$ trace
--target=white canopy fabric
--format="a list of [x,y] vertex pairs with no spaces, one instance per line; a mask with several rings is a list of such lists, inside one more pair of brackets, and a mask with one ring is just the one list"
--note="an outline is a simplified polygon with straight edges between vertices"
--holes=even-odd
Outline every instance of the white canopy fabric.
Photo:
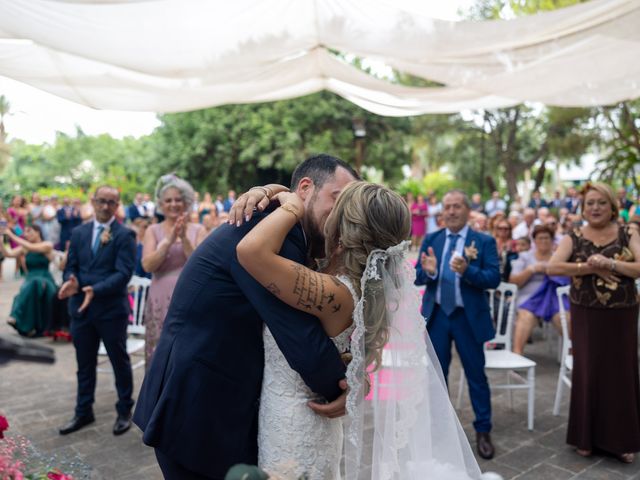
[[[465,109],[506,107],[528,100],[557,106],[595,106],[640,97],[640,0],[598,0],[555,11],[506,21],[452,22],[431,19],[427,8],[418,0],[117,0],[115,0],[0,0],[0,74],[87,106],[102,109],[169,112],[190,110],[226,104],[269,101],[329,90],[376,114],[395,116],[455,112]],[[403,72],[439,82],[444,87],[422,88],[404,87],[366,74],[337,57],[334,52],[373,59]]]

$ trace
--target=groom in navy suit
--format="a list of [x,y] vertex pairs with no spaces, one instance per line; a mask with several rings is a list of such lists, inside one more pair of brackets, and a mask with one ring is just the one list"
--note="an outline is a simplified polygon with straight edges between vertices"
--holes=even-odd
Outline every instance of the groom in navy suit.
[[95,421],[93,409],[98,348],[102,339],[114,371],[118,400],[116,405],[117,417],[113,429],[115,436],[127,431],[131,425],[133,381],[130,359],[126,350],[127,327],[130,310],[127,287],[135,266],[136,248],[134,232],[118,223],[114,217],[119,205],[119,192],[111,186],[101,186],[95,192],[92,202],[95,213],[94,220],[78,227],[72,231],[67,263],[64,273],[65,282],[58,293],[60,298],[69,298],[68,305],[71,321],[71,333],[76,351],[78,387],[75,414],[72,420],[58,431],[63,435],[74,432]]
[[[330,402],[343,395],[338,383],[344,378],[345,367],[335,346],[325,333],[317,318],[289,307],[254,280],[237,262],[236,245],[268,212],[255,214],[249,222],[238,228],[225,224],[216,229],[191,255],[177,282],[159,341],[140,393],[133,420],[144,432],[143,441],[155,449],[159,465],[166,479],[177,480],[204,479],[222,479],[230,467],[238,463],[257,464],[257,440],[258,412],[264,363],[263,322],[267,325],[288,362],[312,390]],[[289,233],[279,254],[302,265],[324,253],[323,226],[338,194],[357,174],[341,160],[325,155],[319,155],[306,160],[293,172],[292,187],[305,201],[305,217]],[[327,416],[335,415],[327,409]]]
[[417,275],[415,285],[427,285],[427,290],[423,298],[422,313],[427,322],[427,328],[446,380],[451,359],[451,341],[455,342],[468,382],[471,401],[476,418],[474,424],[477,435],[477,449],[481,458],[490,459],[495,453],[490,437],[491,425],[491,414],[490,391],[484,369],[485,362],[483,344],[496,335],[485,290],[499,286],[500,277],[496,243],[492,237],[471,230],[468,225],[470,203],[465,193],[458,190],[451,190],[443,198],[443,217],[446,228],[426,236],[420,249],[420,261],[416,264]]

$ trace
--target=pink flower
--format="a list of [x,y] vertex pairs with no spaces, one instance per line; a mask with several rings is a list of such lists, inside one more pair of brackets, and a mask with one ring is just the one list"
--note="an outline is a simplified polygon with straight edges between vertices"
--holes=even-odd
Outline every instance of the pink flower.
[[7,430],[9,427],[8,421],[7,421],[6,417],[0,415],[0,439],[2,439],[5,437],[4,436],[3,432]]
[[73,480],[73,477],[69,475],[62,473],[59,469],[55,469],[50,471],[47,474],[47,478],[51,480]]

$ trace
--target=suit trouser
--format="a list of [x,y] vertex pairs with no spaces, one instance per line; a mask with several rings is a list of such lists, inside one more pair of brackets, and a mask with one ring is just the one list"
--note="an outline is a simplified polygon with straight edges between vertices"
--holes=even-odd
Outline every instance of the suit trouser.
[[158,463],[165,479],[166,480],[211,480],[211,476],[210,478],[188,470],[167,456],[157,449],[155,449],[155,452]]
[[448,375],[451,358],[451,342],[454,341],[468,382],[470,399],[475,415],[474,427],[477,432],[490,432],[492,427],[491,422],[491,404],[490,391],[485,371],[485,361],[483,344],[476,341],[465,312],[462,308],[456,308],[449,316],[436,304],[427,325],[427,329],[443,371],[444,376],[448,383]]
[[126,317],[115,319],[103,318],[99,319],[73,318],[71,322],[71,333],[76,352],[78,388],[75,413],[78,417],[92,414],[96,382],[97,355],[101,338],[104,344],[114,372],[118,400],[116,404],[116,409],[119,415],[129,415],[134,403],[132,399],[133,387],[133,377],[129,355],[126,350],[127,328],[128,319]]

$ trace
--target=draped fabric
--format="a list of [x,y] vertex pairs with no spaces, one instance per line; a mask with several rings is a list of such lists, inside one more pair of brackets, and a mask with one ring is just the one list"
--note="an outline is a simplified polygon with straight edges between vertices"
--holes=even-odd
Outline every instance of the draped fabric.
[[[0,74],[93,108],[139,111],[184,111],[225,104],[269,101],[329,90],[376,114],[395,116],[453,112],[465,109],[505,107],[529,100],[557,106],[595,106],[640,97],[640,0],[596,0],[559,10],[510,20],[452,22],[432,19],[424,2],[405,0],[237,0],[230,2],[204,0],[0,0]],[[369,58],[403,72],[441,83],[442,87],[420,88],[404,87],[362,72],[342,59],[352,55]]]

